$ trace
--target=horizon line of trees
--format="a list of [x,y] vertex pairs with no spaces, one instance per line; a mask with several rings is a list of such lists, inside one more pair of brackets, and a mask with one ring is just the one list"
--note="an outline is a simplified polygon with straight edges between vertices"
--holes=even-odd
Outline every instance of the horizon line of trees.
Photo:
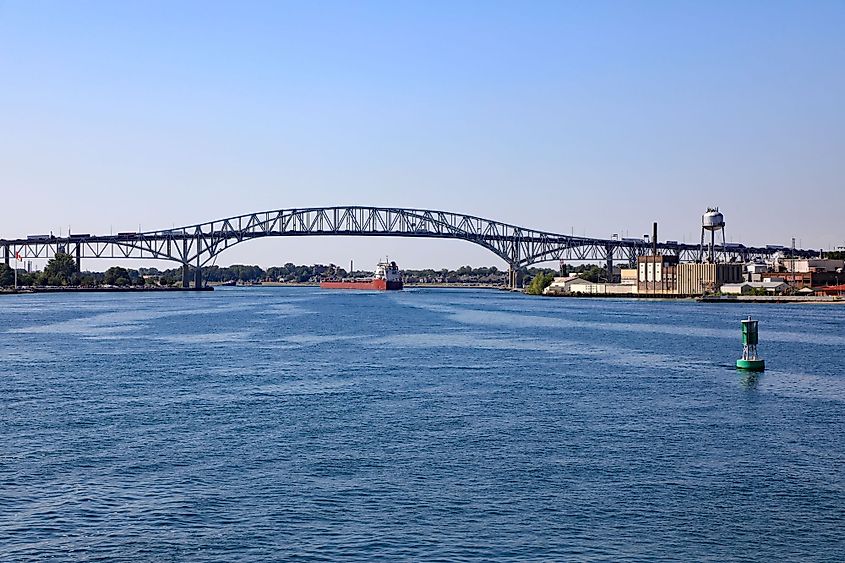
[[[142,286],[147,284],[170,286],[181,284],[182,272],[180,267],[162,270],[153,267],[133,269],[114,265],[103,272],[89,271],[79,272],[74,257],[66,253],[57,253],[42,270],[30,273],[18,267],[18,286],[70,286],[93,287],[104,285],[111,286]],[[350,272],[333,264],[297,265],[289,262],[281,266],[274,266],[264,269],[259,266],[237,264],[226,267],[212,266],[203,268],[203,281],[208,282],[230,282],[255,283],[265,281],[300,283],[314,282],[324,278],[369,277],[373,272],[359,270]],[[407,283],[477,283],[506,284],[508,272],[495,267],[473,267],[468,265],[455,269],[403,269],[403,275]],[[567,266],[564,273],[577,273],[586,279],[597,281],[606,275],[604,269],[591,263],[575,267]],[[531,267],[522,269],[521,273],[524,280],[531,280],[541,275],[549,279],[561,274],[556,269]],[[0,263],[0,286],[9,287],[14,284],[14,269]],[[189,277],[193,281],[193,268]]]

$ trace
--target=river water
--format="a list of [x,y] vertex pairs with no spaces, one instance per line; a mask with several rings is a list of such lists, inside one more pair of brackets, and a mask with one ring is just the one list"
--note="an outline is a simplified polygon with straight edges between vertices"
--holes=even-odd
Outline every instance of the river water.
[[[0,299],[0,560],[230,561],[313,560],[455,561],[582,560],[845,560],[845,307],[826,305],[725,305],[648,301],[532,298],[505,292],[464,290],[409,290],[392,293],[325,291],[313,288],[224,288],[208,293],[22,295]],[[750,313],[760,320],[761,350],[769,369],[758,377],[738,374],[732,367],[741,350],[739,320]]]

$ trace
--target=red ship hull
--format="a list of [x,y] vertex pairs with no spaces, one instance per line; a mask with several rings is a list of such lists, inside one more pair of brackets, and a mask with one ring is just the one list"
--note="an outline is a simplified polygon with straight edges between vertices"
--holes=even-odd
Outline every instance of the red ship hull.
[[403,289],[403,283],[400,281],[387,281],[383,279],[374,279],[365,281],[320,281],[320,287],[327,289],[342,289],[365,290],[378,290],[382,291],[391,290],[399,290]]

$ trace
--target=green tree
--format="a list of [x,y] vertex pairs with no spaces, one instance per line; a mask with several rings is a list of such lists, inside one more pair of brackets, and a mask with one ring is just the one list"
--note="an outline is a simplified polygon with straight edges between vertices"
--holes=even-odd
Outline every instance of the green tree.
[[41,281],[48,285],[60,286],[78,283],[78,271],[75,260],[69,253],[57,252],[54,257],[49,260],[41,276]]
[[0,264],[0,286],[10,286],[14,285],[14,269],[4,264]]
[[554,280],[554,274],[547,274],[541,272],[534,277],[525,292],[532,295],[542,295],[544,289],[550,285]]
[[18,286],[29,286],[36,285],[37,280],[36,275],[19,269],[18,274]]
[[583,270],[579,275],[581,278],[591,282],[597,283],[597,282],[606,280],[606,276],[607,274],[605,268],[601,268],[595,265],[589,265],[589,267]]
[[[128,285],[129,281],[129,273],[125,268],[118,266],[108,268],[104,275],[104,283],[107,285]],[[125,283],[121,284],[117,282],[121,279],[125,280]]]

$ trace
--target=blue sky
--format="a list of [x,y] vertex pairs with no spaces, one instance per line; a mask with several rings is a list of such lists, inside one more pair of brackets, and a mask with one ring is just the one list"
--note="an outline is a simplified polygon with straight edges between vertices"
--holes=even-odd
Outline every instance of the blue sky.
[[[470,213],[535,228],[595,236],[646,233],[654,219],[661,223],[661,239],[696,240],[703,209],[718,204],[726,215],[728,238],[748,243],[788,243],[793,235],[806,247],[826,248],[845,244],[842,215],[845,208],[845,3],[839,2],[263,2],[0,2],[0,237],[64,230],[95,233],[177,226],[259,210],[343,204],[426,207]],[[269,240],[240,245],[222,255],[218,263],[372,263],[387,253],[407,267],[498,264],[496,257],[471,244],[452,241],[326,238]]]

